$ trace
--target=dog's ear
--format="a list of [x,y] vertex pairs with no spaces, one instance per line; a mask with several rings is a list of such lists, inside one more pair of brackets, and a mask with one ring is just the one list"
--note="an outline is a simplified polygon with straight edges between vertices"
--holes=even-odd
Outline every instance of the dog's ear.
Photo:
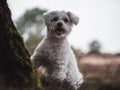
[[79,21],[79,17],[78,17],[72,13],[68,11],[67,14],[68,15],[70,19],[73,24],[77,25]]
[[45,24],[47,25],[45,26],[49,26],[50,20],[49,21],[50,16],[49,13],[45,13],[43,16]]

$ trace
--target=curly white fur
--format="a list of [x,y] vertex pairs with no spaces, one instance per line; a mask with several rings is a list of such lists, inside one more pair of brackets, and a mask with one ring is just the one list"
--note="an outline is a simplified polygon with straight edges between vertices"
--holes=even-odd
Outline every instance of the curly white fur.
[[[77,64],[75,57],[68,42],[67,37],[71,31],[71,28],[73,24],[77,24],[79,19],[78,17],[74,15],[70,12],[58,11],[54,11],[49,13],[44,16],[46,27],[47,25],[47,35],[37,47],[34,52],[34,53],[31,58],[37,68],[41,66],[44,66],[46,69],[49,76],[60,81],[66,80],[66,81],[70,83],[70,84],[74,89],[72,90],[77,90],[82,82],[83,82],[83,78],[82,75],[79,70]],[[59,26],[58,24],[59,22]]]

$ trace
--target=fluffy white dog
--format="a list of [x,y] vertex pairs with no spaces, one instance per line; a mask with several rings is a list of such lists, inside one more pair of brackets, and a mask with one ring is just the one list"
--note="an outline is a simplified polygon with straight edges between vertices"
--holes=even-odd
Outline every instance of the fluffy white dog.
[[70,33],[72,29],[71,29],[73,24],[77,25],[79,20],[79,18],[70,12],[60,11],[54,11],[44,15],[44,17],[45,23],[47,27],[47,34],[45,38],[42,41],[37,47],[34,52],[34,53],[31,58],[32,60],[35,64],[36,68],[39,68],[41,66],[45,67],[49,77],[51,77],[60,81],[62,81],[66,80],[73,88],[73,90],[77,90],[83,81],[83,79],[82,75],[79,70],[77,64],[75,57],[68,42],[67,37]]

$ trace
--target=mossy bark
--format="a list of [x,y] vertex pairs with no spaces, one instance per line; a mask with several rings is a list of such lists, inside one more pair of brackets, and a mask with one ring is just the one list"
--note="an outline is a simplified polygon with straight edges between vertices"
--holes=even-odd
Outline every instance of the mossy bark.
[[[11,18],[11,13],[10,9],[9,9],[7,4],[7,0],[0,0],[0,80],[0,87],[4,86],[5,87],[9,88],[13,88],[12,90],[14,90],[14,88],[20,88],[22,90],[29,87],[30,88],[40,88],[40,82],[37,75],[35,70],[30,60],[30,56],[28,52],[24,46],[24,45],[23,41],[21,37],[18,33],[15,26],[12,21]],[[9,90],[8,88],[7,90]]]

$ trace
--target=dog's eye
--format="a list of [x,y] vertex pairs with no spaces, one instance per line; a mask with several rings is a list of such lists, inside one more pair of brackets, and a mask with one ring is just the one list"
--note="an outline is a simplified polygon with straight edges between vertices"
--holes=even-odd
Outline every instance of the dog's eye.
[[54,21],[58,21],[59,18],[58,17],[54,17],[53,20]]
[[63,22],[67,22],[70,21],[66,18],[62,19],[65,21]]

